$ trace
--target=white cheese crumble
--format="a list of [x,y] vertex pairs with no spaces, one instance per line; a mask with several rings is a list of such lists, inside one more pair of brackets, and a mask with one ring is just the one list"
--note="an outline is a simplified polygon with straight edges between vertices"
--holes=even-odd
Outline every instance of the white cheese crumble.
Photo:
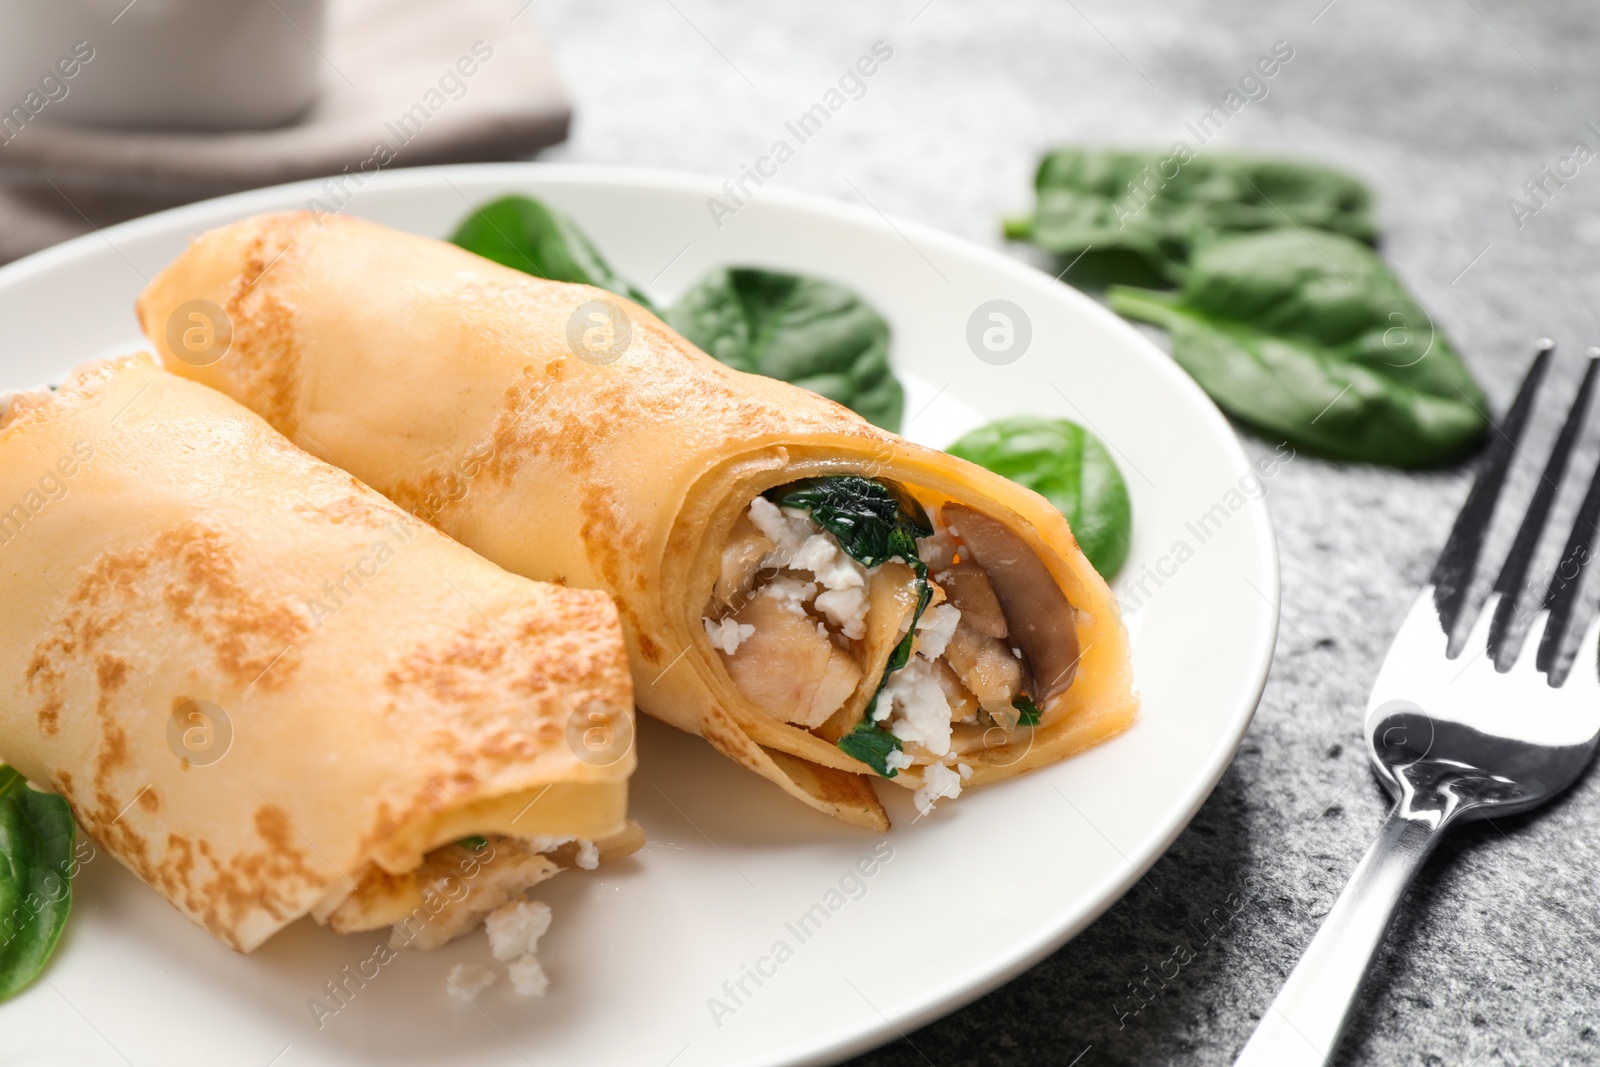
[[960,621],[960,611],[953,604],[944,603],[926,608],[918,622],[918,654],[934,660],[942,656]]
[[852,640],[859,640],[866,635],[866,617],[869,607],[869,603],[862,588],[831,588],[827,591],[819,594],[815,597],[815,607],[846,637]]
[[787,610],[799,616],[805,616],[805,604],[817,595],[817,585],[785,577],[777,577],[762,588],[758,595],[774,598]]
[[547,931],[551,923],[551,910],[548,905],[538,901],[516,900],[505,904],[489,913],[484,922],[494,959],[506,961],[534,952],[540,939]]
[[952,727],[950,706],[930,661],[914,656],[907,666],[893,673],[880,692],[873,715],[874,721],[881,721],[897,712],[889,726],[890,732],[903,742],[917,742],[935,756],[944,756],[950,749]]
[[458,963],[451,968],[446,980],[451,992],[464,1000],[471,1001],[498,981],[498,974],[488,966],[470,963]]
[[917,539],[919,559],[932,570],[937,571],[946,569],[950,566],[959,546],[952,529],[937,530],[931,537]]
[[576,840],[575,836],[557,836],[535,835],[526,839],[531,850],[538,853],[547,853],[552,851]]
[[509,964],[506,969],[513,988],[517,994],[524,996],[543,996],[547,990],[549,982],[537,958],[530,954],[521,957]]
[[829,590],[860,588],[865,585],[866,572],[864,567],[846,554],[833,536],[827,533],[821,533],[810,536],[788,562],[790,569],[811,571],[823,587]]
[[763,560],[763,566],[786,566],[805,542],[818,529],[804,512],[780,508],[764,497],[757,496],[751,503],[748,514],[752,522],[775,546]]
[[752,625],[739,623],[729,615],[720,620],[714,620],[708,617],[703,617],[703,624],[713,646],[728,655],[734,655],[744,640],[754,635],[756,628]]
[[913,795],[915,804],[921,814],[926,815],[933,809],[936,801],[942,798],[955,798],[960,795],[964,776],[941,763],[933,763],[923,768],[924,786]]
[[580,839],[578,843],[579,847],[576,856],[576,863],[578,867],[588,870],[597,869],[599,862],[599,849],[593,841]]
[[913,765],[915,760],[901,749],[893,749],[888,752],[885,758],[885,766],[892,771],[903,770]]

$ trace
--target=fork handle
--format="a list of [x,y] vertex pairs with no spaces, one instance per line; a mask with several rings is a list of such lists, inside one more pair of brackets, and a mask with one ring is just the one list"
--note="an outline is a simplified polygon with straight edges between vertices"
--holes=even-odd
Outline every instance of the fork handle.
[[1306,951],[1236,1061],[1234,1067],[1320,1067],[1331,1059],[1373,958],[1382,942],[1401,898],[1440,837],[1443,827],[1403,814],[1399,804],[1389,814],[1377,838],[1358,866]]

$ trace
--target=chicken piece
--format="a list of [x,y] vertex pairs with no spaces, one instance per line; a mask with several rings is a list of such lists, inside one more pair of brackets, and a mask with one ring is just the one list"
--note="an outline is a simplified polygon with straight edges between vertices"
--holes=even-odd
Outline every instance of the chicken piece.
[[959,722],[975,718],[980,706],[978,700],[965,686],[947,660],[942,657],[934,662],[935,673],[951,709],[952,722]]
[[768,594],[766,586],[735,615],[738,622],[756,627],[732,656],[718,652],[738,689],[763,711],[776,719],[810,729],[821,725],[851,696],[862,678],[861,668],[852,656],[834,645],[818,622],[797,608],[791,599]]
[[983,710],[998,722],[1015,721],[1018,714],[1011,702],[1023,691],[1023,664],[1012,652],[1005,642],[983,633],[969,625],[964,612],[962,620],[946,648],[944,658],[953,669],[964,686],[976,697]]
[[715,599],[720,604],[737,609],[750,599],[753,594],[763,558],[775,548],[775,544],[756,527],[747,514],[741,517],[735,525],[721,555],[721,571],[714,590]]
[[978,564],[969,560],[964,560],[935,575],[935,580],[945,591],[951,601],[961,612],[962,618],[980,632],[992,638],[1003,639],[1008,636],[1007,623],[998,599],[986,573]]

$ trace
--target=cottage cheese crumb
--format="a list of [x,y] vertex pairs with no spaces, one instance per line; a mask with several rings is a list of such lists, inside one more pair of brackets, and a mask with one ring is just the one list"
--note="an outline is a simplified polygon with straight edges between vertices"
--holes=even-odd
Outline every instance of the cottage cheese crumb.
[[952,528],[936,531],[935,535],[917,540],[919,559],[933,571],[945,570],[950,566],[959,547]]
[[762,587],[758,594],[776,599],[785,609],[798,616],[806,615],[805,604],[813,599],[817,593],[817,587],[814,583],[802,582],[792,578],[778,577]]
[[923,768],[924,786],[915,793],[914,802],[920,813],[925,815],[932,811],[938,799],[959,797],[962,789],[962,776],[942,763],[934,763]]
[[788,565],[791,569],[811,571],[823,587],[830,590],[860,588],[865,585],[866,571],[864,567],[845,553],[832,535],[825,532],[809,537],[791,559]]
[[494,958],[501,961],[512,960],[536,950],[538,942],[551,925],[551,910],[548,905],[538,901],[519,900],[510,902],[490,912],[485,921],[485,926]]
[[918,622],[918,653],[930,660],[938,659],[944,653],[960,622],[960,611],[953,604],[944,603],[927,608]]
[[470,963],[458,963],[452,967],[447,976],[447,984],[452,994],[470,1002],[498,980],[497,973],[491,968],[483,965]]
[[763,566],[786,566],[805,542],[818,528],[805,513],[780,508],[764,497],[757,496],[751,503],[748,514],[752,522],[775,546],[763,559]]
[[942,756],[949,751],[952,730],[950,705],[929,660],[914,656],[907,666],[892,674],[880,693],[874,713],[875,721],[894,711],[900,714],[890,721],[890,732],[903,742],[918,742],[935,756]]
[[506,966],[507,974],[516,993],[523,996],[543,996],[548,988],[549,982],[537,958],[530,954],[526,954]]
[[752,625],[738,623],[733,617],[729,616],[719,620],[713,620],[708,617],[703,618],[703,624],[713,646],[728,655],[734,655],[744,640],[754,635],[756,628]]
[[886,767],[892,771],[903,770],[913,765],[914,761],[911,756],[900,749],[894,749],[887,753],[885,760]]
[[538,853],[547,853],[552,851],[576,840],[575,836],[554,836],[536,835],[526,839],[531,850]]
[[597,868],[599,861],[599,849],[593,841],[580,839],[576,859],[577,866],[583,869],[592,870]]
[[853,640],[859,640],[865,636],[866,630],[865,622],[869,604],[861,588],[830,589],[815,596],[815,606],[844,636]]

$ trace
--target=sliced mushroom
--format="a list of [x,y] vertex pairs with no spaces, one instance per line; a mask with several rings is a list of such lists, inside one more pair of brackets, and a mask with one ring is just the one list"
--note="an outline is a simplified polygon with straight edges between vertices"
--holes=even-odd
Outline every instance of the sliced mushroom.
[[954,526],[974,561],[985,571],[1007,621],[1011,642],[1022,652],[1033,676],[1034,698],[1040,705],[1070,687],[1077,668],[1080,650],[1072,606],[1037,554],[1019,536],[998,521],[963,505],[951,503],[943,507],[943,518]]
[[964,560],[937,574],[934,579],[946,592],[952,603],[960,610],[962,619],[984,634],[994,638],[1007,638],[1008,630],[1006,620],[993,588],[984,570],[975,562]]

